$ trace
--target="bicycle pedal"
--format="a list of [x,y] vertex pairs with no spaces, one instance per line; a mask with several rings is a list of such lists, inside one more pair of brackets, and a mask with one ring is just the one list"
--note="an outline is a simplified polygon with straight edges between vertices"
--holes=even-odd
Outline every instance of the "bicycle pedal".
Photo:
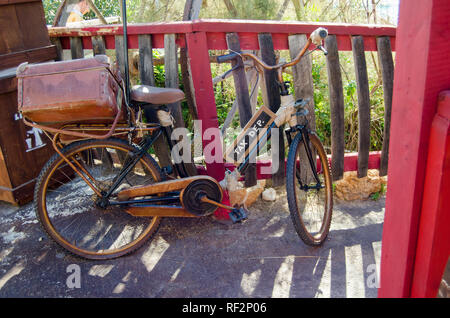
[[237,223],[245,220],[248,218],[247,213],[248,211],[243,207],[238,208],[240,209],[236,208],[230,211],[229,216],[233,223]]

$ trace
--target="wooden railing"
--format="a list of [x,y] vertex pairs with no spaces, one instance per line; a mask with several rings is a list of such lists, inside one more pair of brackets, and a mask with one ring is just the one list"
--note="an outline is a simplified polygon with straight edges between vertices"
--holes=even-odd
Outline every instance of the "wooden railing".
[[[392,52],[395,48],[395,27],[383,26],[314,23],[300,23],[265,21],[220,20],[196,20],[184,22],[134,24],[128,26],[128,49],[139,49],[139,74],[142,84],[154,85],[152,49],[165,48],[166,87],[178,87],[178,69],[177,52],[180,48],[180,59],[184,82],[191,114],[202,121],[202,135],[209,128],[218,127],[218,123],[210,63],[209,50],[260,50],[260,55],[267,64],[275,64],[276,50],[289,50],[291,56],[295,56],[308,35],[319,26],[327,28],[330,36],[326,39],[328,80],[331,117],[331,163],[334,180],[339,179],[348,168],[347,157],[344,153],[344,102],[339,51],[353,51],[357,87],[359,128],[358,135],[358,152],[356,169],[359,177],[366,176],[368,168],[380,168],[380,175],[386,175],[388,154],[390,113],[392,99],[393,77],[393,63]],[[123,71],[123,28],[119,25],[88,27],[79,29],[49,28],[49,34],[61,55],[62,49],[70,49],[72,58],[83,58],[83,49],[92,49],[96,55],[104,53],[106,49],[115,49],[118,62]],[[370,151],[370,100],[365,51],[378,51],[379,60],[383,82],[385,109],[385,121],[382,152],[371,156]],[[294,67],[293,74],[296,98],[313,98],[311,63],[309,57]],[[249,96],[247,79],[242,69],[234,72],[239,113],[242,127],[251,116],[252,106]],[[265,101],[272,110],[276,111],[280,105],[280,96],[274,73],[266,72],[263,77]],[[220,181],[223,177],[226,164],[219,162],[206,163],[207,173]],[[260,174],[254,166],[246,175],[247,185],[255,184],[257,178],[265,178],[270,176]],[[179,127],[183,125],[179,104],[169,105]],[[284,169],[280,169],[271,176],[276,185],[284,183]],[[281,137],[279,159],[284,162],[284,143]],[[203,139],[203,147],[212,142],[218,142]],[[310,114],[314,115],[314,104],[310,103]],[[352,155],[348,160],[356,159]]]

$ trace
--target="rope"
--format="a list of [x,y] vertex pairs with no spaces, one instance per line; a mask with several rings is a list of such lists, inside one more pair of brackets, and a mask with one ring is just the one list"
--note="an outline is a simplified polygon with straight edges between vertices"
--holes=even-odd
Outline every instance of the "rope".
[[170,114],[172,113],[162,110],[158,110],[157,112],[157,116],[160,123],[163,127],[174,126],[174,117]]

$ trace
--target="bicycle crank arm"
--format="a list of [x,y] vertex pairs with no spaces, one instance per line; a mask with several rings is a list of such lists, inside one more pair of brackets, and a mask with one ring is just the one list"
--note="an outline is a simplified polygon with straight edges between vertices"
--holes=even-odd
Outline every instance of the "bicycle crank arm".
[[215,201],[210,199],[205,195],[199,199],[203,202],[215,205],[219,207],[224,208],[230,210],[229,216],[233,223],[236,223],[244,220],[247,219],[247,213],[248,211],[242,206],[239,208],[234,208]]

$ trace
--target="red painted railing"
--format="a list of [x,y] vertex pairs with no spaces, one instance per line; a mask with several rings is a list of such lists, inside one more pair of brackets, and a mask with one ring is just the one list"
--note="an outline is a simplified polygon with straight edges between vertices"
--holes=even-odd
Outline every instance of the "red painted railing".
[[[241,48],[243,50],[259,50],[258,34],[265,33],[270,33],[272,38],[274,50],[285,50],[289,49],[288,37],[293,34],[304,34],[308,35],[319,26],[327,28],[330,35],[335,35],[338,51],[352,51],[352,36],[362,36],[364,40],[364,51],[377,51],[377,37],[385,37],[389,38],[392,50],[395,50],[395,38],[396,28],[388,26],[358,25],[321,23],[312,23],[260,21],[224,20],[193,20],[195,21],[162,23],[134,24],[128,26],[128,49],[139,49],[139,36],[146,34],[151,35],[152,48],[164,48],[164,38],[166,34],[176,34],[176,43],[181,48],[187,48],[190,66],[190,73],[199,120],[202,120],[202,134],[206,129],[218,126],[209,56],[209,50],[228,50],[226,34],[233,32],[238,34]],[[116,37],[123,35],[123,29],[121,25],[103,26],[76,28],[67,28],[55,27],[49,28],[49,34],[54,43],[58,42],[60,49],[71,49],[71,38],[80,38],[83,49],[93,49],[91,38],[101,36],[106,49],[116,49]],[[223,163],[210,163],[206,165],[208,174],[219,180],[223,178],[225,169]],[[375,153],[369,164],[372,169],[375,161],[378,165],[380,153]],[[350,166],[344,163],[344,147],[342,143],[342,170]],[[212,141],[203,139],[203,147]]]

